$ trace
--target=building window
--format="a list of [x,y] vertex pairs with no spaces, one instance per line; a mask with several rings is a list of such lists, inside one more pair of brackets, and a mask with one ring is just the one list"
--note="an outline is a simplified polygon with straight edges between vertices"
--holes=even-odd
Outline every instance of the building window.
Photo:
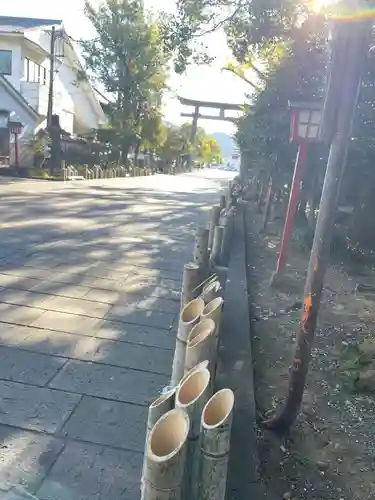
[[25,57],[24,60],[24,77],[25,81],[30,82],[39,83],[42,85],[47,85],[47,69],[42,66]]
[[12,52],[13,51],[9,50],[0,49],[0,75],[11,75],[12,71]]

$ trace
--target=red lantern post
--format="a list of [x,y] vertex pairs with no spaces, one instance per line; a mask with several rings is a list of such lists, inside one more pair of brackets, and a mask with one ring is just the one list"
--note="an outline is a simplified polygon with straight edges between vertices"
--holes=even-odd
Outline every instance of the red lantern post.
[[307,103],[290,103],[291,117],[290,140],[298,143],[298,149],[287,211],[276,270],[272,278],[271,284],[275,285],[283,275],[285,268],[292,233],[294,225],[294,220],[300,193],[303,176],[307,158],[307,150],[309,142],[313,142],[318,140],[320,120],[321,118],[321,104],[316,102],[309,102]]

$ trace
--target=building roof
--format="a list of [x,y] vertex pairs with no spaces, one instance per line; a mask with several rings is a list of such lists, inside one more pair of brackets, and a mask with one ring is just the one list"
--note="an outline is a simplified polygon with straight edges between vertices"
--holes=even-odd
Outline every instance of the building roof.
[[55,25],[62,24],[62,20],[51,19],[31,18],[20,17],[6,16],[0,16],[0,26],[5,26],[19,28],[27,29],[31,29],[46,26],[50,26]]

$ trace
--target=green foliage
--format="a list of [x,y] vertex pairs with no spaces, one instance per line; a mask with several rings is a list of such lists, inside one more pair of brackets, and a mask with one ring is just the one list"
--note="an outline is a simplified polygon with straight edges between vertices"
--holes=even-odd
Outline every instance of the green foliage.
[[145,13],[142,0],[107,0],[96,8],[87,0],[85,4],[85,14],[95,27],[97,34],[96,39],[81,41],[81,44],[86,64],[93,78],[101,83],[112,98],[106,109],[112,127],[115,131],[112,135],[112,139],[117,138],[120,149],[126,154],[130,147],[138,142],[142,131],[147,131],[147,140],[153,140],[160,122],[157,118],[161,104],[162,94],[165,87],[167,58],[162,41],[158,24]]
[[[326,35],[324,21],[320,18],[308,18],[294,33],[294,40],[284,39],[279,42],[284,48],[282,57],[272,63],[267,73],[263,88],[259,90],[252,97],[250,108],[239,121],[238,126],[237,139],[241,149],[248,152],[252,162],[266,177],[271,174],[280,178],[280,182],[289,182],[294,163],[296,148],[289,143],[290,117],[288,111],[288,101],[310,101],[322,100],[324,93],[324,83],[327,57],[325,39]],[[320,158],[324,158],[322,152],[323,148],[310,148],[310,156],[314,156],[315,171]]]
[[157,153],[164,162],[171,163],[174,161],[184,161],[190,154],[198,161],[206,163],[211,163],[215,161],[220,161],[221,157],[221,153],[220,148],[215,139],[207,136],[203,128],[198,127],[195,139],[191,144],[191,125],[187,123],[180,126],[173,125],[163,126],[163,131],[161,136],[165,138],[164,142],[157,148]]

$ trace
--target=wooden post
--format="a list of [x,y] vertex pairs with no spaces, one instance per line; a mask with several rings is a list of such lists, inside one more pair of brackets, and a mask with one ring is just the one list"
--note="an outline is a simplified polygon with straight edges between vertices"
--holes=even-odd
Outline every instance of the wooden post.
[[276,285],[282,276],[284,271],[292,233],[294,224],[294,219],[295,215],[300,192],[300,187],[307,156],[307,141],[302,141],[299,145],[295,166],[287,211],[285,222],[276,270],[270,283]]
[[229,389],[223,389],[213,395],[204,408],[202,413],[201,430],[201,442],[199,462],[198,483],[198,500],[224,500],[225,496],[231,432],[234,402],[234,393]]
[[187,445],[187,440],[190,424],[188,414],[184,411],[177,409],[173,409],[161,417],[154,426],[150,432],[147,444],[145,468],[141,491],[141,500],[172,500],[181,499],[182,495]]
[[16,133],[14,133],[14,142],[15,160],[15,167],[18,168],[19,168],[20,164],[19,159],[19,147],[18,134]]

